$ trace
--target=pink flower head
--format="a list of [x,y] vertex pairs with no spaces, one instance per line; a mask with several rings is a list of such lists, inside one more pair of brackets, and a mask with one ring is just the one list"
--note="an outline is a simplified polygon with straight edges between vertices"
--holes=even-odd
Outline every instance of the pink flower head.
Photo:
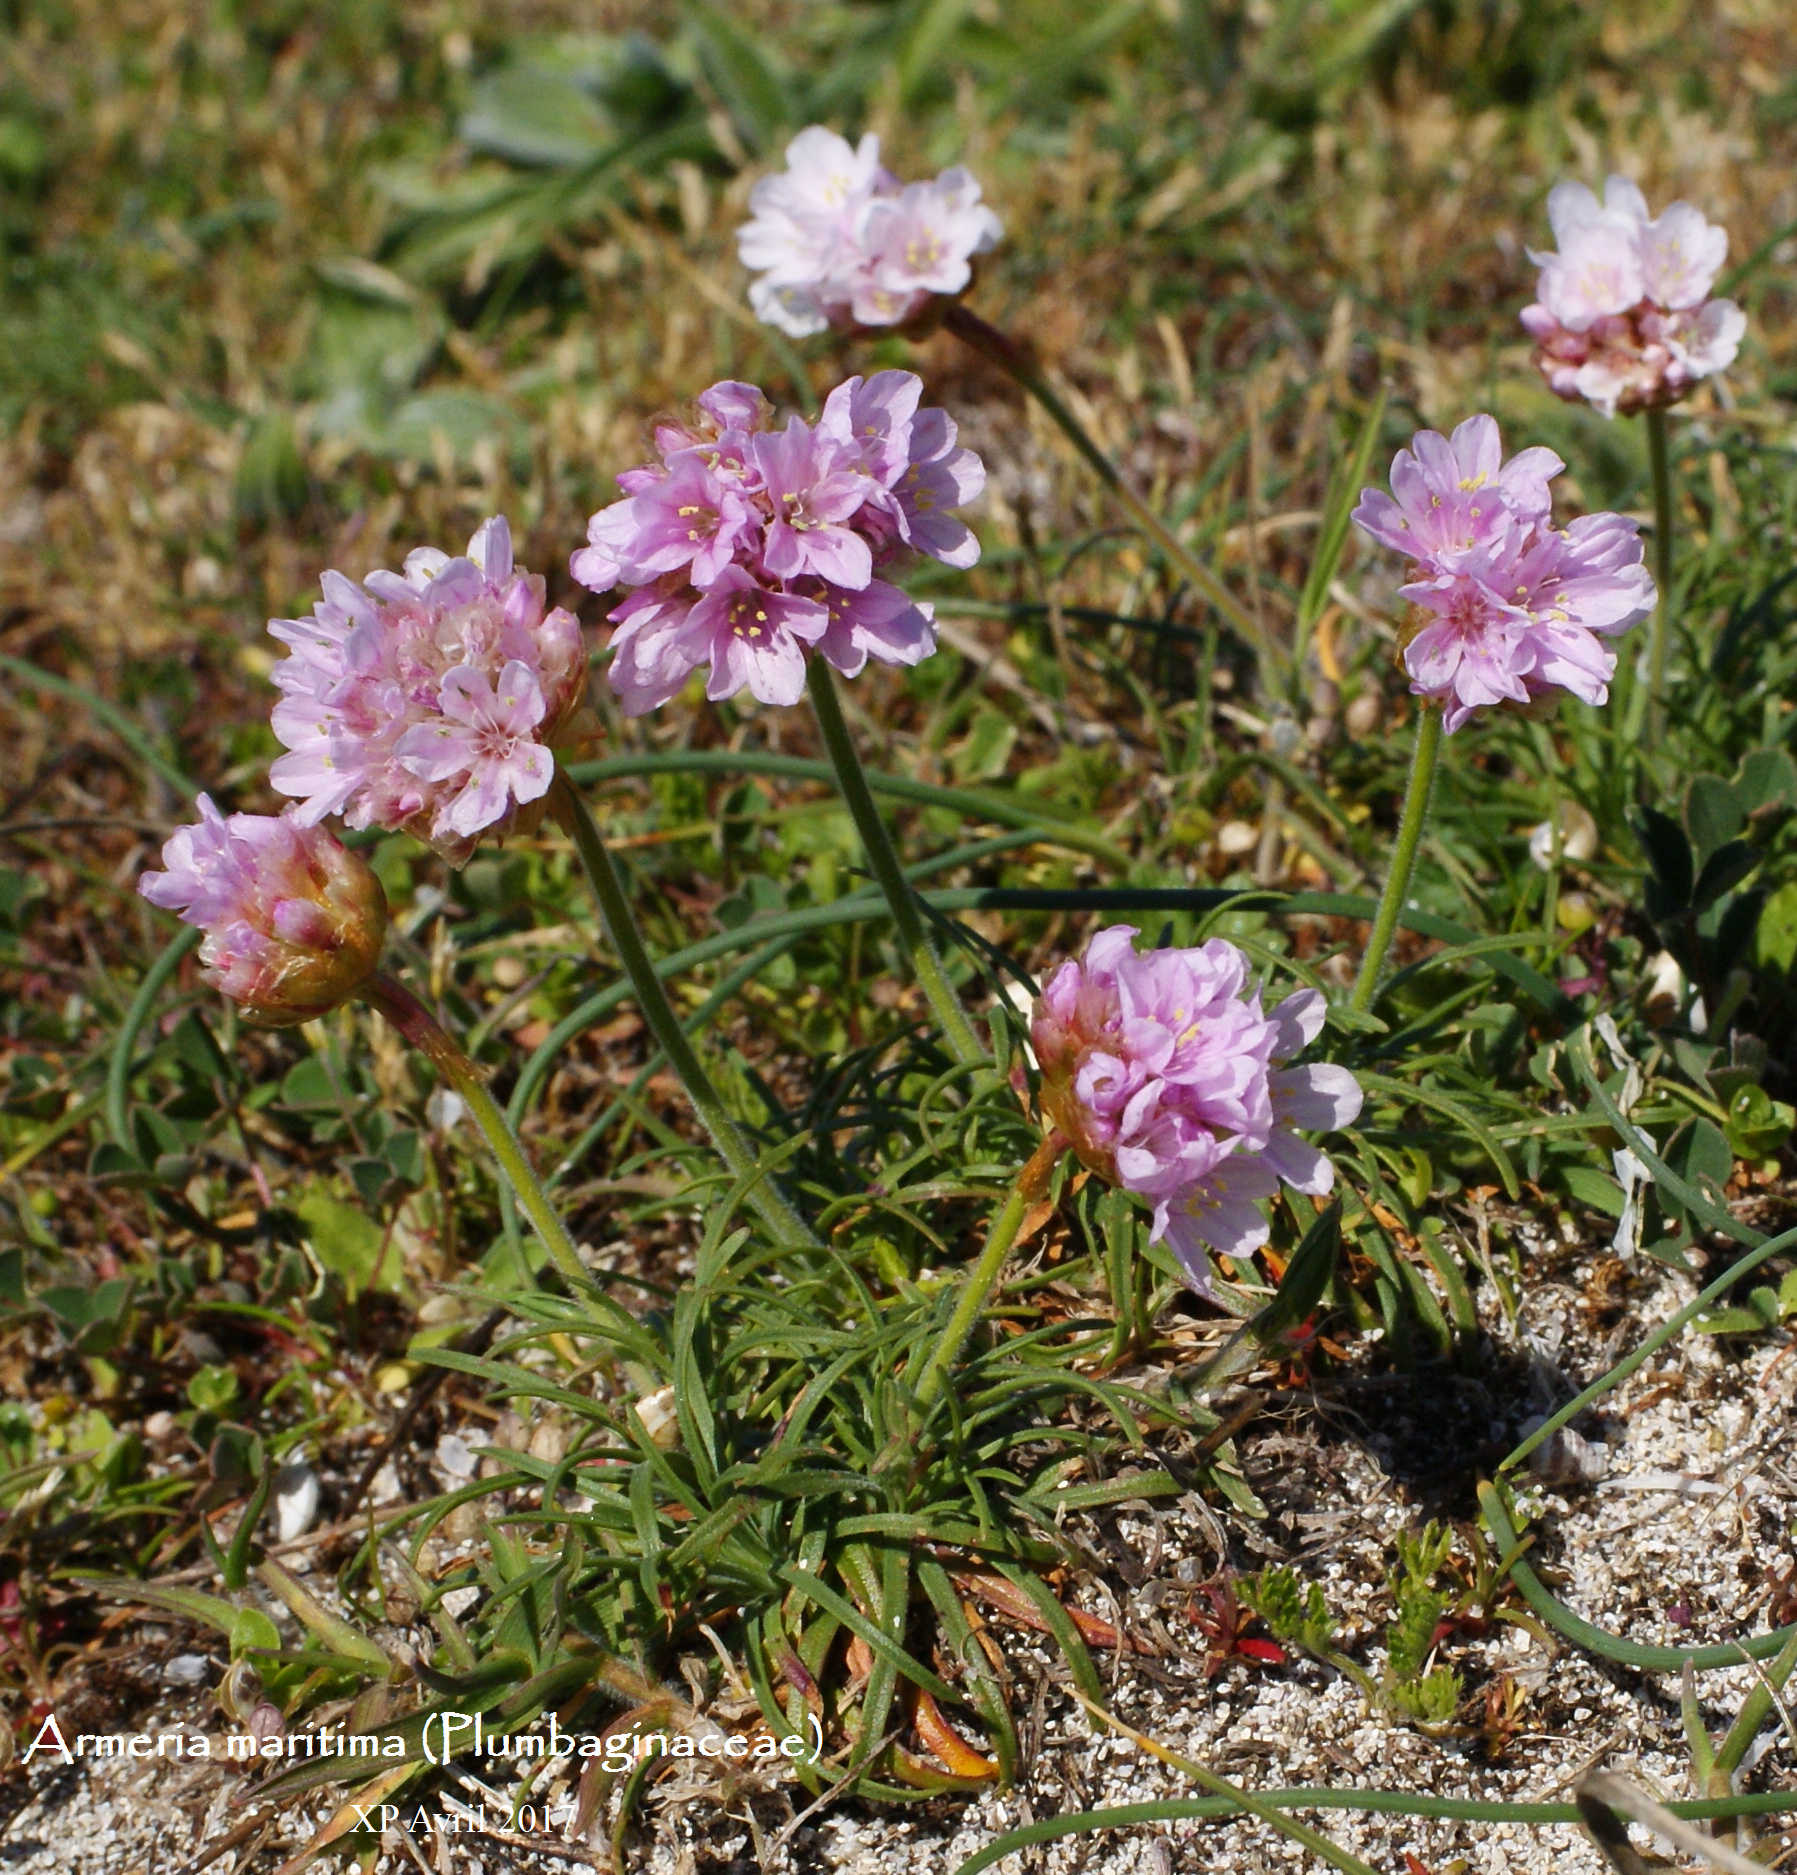
[[206,978],[260,1025],[288,1026],[322,1015],[351,996],[374,972],[387,927],[387,909],[380,883],[364,862],[323,829],[302,824],[292,809],[281,816],[221,815],[208,796],[199,796],[199,823],[178,829],[163,846],[163,871],[146,872],[138,881],[141,896],[205,931],[200,953]]
[[799,699],[811,650],[851,677],[869,660],[912,665],[935,649],[933,614],[883,576],[920,554],[961,569],[978,561],[978,540],[952,510],[979,495],[986,475],[977,455],[956,445],[955,426],[940,409],[920,408],[921,381],[910,372],[886,371],[836,387],[815,424],[793,416],[782,430],[768,427],[771,406],[752,385],[720,384],[704,394],[692,422],[662,424],[655,433],[660,459],[618,476],[625,496],[589,519],[588,544],[571,558],[573,576],[596,591],[632,588],[614,611],[610,682],[628,714],[641,714],[672,698],[694,670],[709,666],[708,696],[723,699],[745,688],[761,702],[783,704]]
[[758,277],[751,283],[750,301],[758,317],[797,338],[851,324],[877,326],[903,324],[923,311],[933,298],[961,294],[970,282],[972,258],[996,245],[1003,229],[996,215],[981,203],[979,183],[963,168],[952,168],[931,181],[903,185],[880,165],[878,138],[868,134],[856,147],[821,126],[812,126],[788,144],[786,170],[758,181],[750,195],[751,218],[739,232],[739,257]]
[[1172,1247],[1199,1293],[1213,1294],[1207,1250],[1244,1257],[1268,1240],[1261,1204],[1282,1181],[1307,1194],[1326,1193],[1334,1182],[1331,1163],[1294,1129],[1331,1130],[1351,1123],[1361,1110],[1361,1092],[1351,1073],[1328,1064],[1288,1069],[1280,1065],[1315,1039],[1323,1023],[1323,998],[1313,989],[1298,992],[1264,1015],[1242,951],[1220,938],[1192,948],[1134,949],[1135,928],[1115,925],[1094,935],[1080,960],[1066,962],[1046,981],[1032,1021],[1031,1038],[1041,1069],[1042,1111],[1087,1166],[1103,1178],[1154,1203],[1151,1239]]
[[1746,320],[1734,303],[1709,297],[1727,254],[1728,234],[1687,203],[1675,203],[1655,219],[1636,184],[1611,175],[1602,202],[1580,182],[1562,182],[1549,193],[1548,212],[1558,249],[1530,255],[1540,267],[1536,302],[1523,310],[1522,323],[1537,343],[1536,362],[1558,396],[1586,401],[1608,416],[1674,403],[1702,379],[1733,363]]
[[[585,694],[586,654],[580,626],[563,608],[545,612],[544,580],[513,568],[510,532],[503,518],[483,523],[460,558],[423,547],[408,555],[403,574],[374,571],[359,585],[332,571],[322,577],[323,598],[308,620],[271,620],[270,632],[291,649],[272,675],[283,696],[272,714],[275,733],[289,751],[270,770],[275,788],[300,799],[295,818],[307,826],[340,812],[351,826],[410,830],[457,865],[465,863],[482,833],[511,823],[520,808],[543,797],[553,778],[552,748],[567,732]],[[668,534],[666,515],[656,511],[656,542]],[[708,522],[714,534],[731,523],[728,516]]]
[[1442,705],[1446,730],[1455,730],[1477,710],[1508,702],[1523,705],[1560,688],[1592,704],[1605,702],[1616,655],[1605,641],[1649,616],[1656,599],[1634,522],[1612,513],[1583,517],[1561,531],[1551,525],[1547,480],[1564,465],[1551,451],[1534,447],[1503,463],[1496,423],[1482,414],[1463,422],[1449,439],[1423,431],[1395,458],[1391,479],[1395,496],[1365,489],[1352,517],[1369,537],[1410,557],[1413,577],[1398,590],[1414,606],[1402,653],[1413,693]]

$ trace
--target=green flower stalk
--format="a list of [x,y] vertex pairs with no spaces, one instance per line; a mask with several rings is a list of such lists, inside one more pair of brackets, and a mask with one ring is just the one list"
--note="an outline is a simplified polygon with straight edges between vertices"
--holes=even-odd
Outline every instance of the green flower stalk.
[[564,1223],[549,1201],[522,1146],[487,1087],[483,1074],[462,1048],[406,988],[382,973],[368,980],[361,993],[437,1071],[464,1102],[496,1158],[501,1171],[560,1273],[576,1295],[589,1293],[592,1285]]
[[774,429],[771,402],[754,386],[726,380],[701,393],[688,422],[663,424],[656,437],[659,458],[618,477],[625,497],[594,514],[570,570],[594,591],[628,591],[614,611],[608,681],[629,715],[667,704],[695,670],[705,669],[707,697],[720,702],[746,690],[761,705],[793,705],[808,688],[835,773],[897,927],[900,947],[957,1062],[971,1066],[987,1059],[925,930],[922,915],[877,812],[842,713],[833,672],[853,680],[872,662],[914,666],[937,646],[933,609],[908,597],[892,578],[921,556],[961,570],[978,562],[979,541],[956,511],[984,488],[985,469],[942,409],[921,405],[922,381],[909,372],[885,371],[836,386],[813,421],[797,417]]
[[1667,411],[1656,407],[1645,412],[1654,508],[1654,563],[1658,598],[1648,630],[1646,694],[1633,697],[1627,715],[1627,738],[1634,741],[1643,722],[1649,737],[1657,737],[1663,724],[1665,667],[1674,604],[1673,571],[1674,500],[1671,477]]
[[1414,868],[1438,759],[1443,729],[1443,714],[1439,708],[1424,706],[1418,725],[1410,774],[1388,874],[1350,1000],[1350,1008],[1365,1013],[1372,1005],[1385,959],[1394,937]]
[[918,1375],[911,1394],[920,1419],[933,1407],[979,1320],[991,1302],[1030,1209],[1045,1194],[1053,1168],[1069,1142],[1052,1130],[1018,1174],[1017,1182],[989,1226],[985,1246],[964,1279],[953,1310]]
[[1618,657],[1608,642],[1651,614],[1656,590],[1644,567],[1636,523],[1612,512],[1581,516],[1563,529],[1553,526],[1550,482],[1565,465],[1553,451],[1536,445],[1505,459],[1496,419],[1482,412],[1464,420],[1448,435],[1420,430],[1393,460],[1389,491],[1365,488],[1351,518],[1366,536],[1409,561],[1409,578],[1397,590],[1410,612],[1400,632],[1402,666],[1423,709],[1392,865],[1350,1004],[1358,1011],[1369,1009],[1409,885],[1443,732],[1453,733],[1492,707],[1547,709],[1562,689],[1590,705],[1606,703]]
[[788,1249],[816,1248],[818,1240],[784,1196],[765,1178],[757,1153],[734,1120],[670,1004],[639,933],[621,880],[583,798],[558,767],[547,797],[549,810],[571,839],[596,901],[604,928],[630,984],[646,1024],[678,1076],[725,1166],[745,1186],[746,1200],[777,1243]]
[[1053,421],[1143,533],[1150,538],[1182,576],[1244,642],[1254,647],[1264,666],[1271,663],[1278,649],[1260,625],[1228,592],[1213,572],[1186,547],[1133,487],[1078,420],[1026,349],[957,300],[944,307],[941,326],[1011,377]]
[[869,865],[892,913],[900,947],[912,975],[921,988],[952,1054],[961,1065],[977,1065],[988,1058],[948,977],[924,923],[917,895],[905,878],[901,864],[877,808],[853,744],[832,674],[823,660],[810,661],[808,695],[842,793],[862,841]]

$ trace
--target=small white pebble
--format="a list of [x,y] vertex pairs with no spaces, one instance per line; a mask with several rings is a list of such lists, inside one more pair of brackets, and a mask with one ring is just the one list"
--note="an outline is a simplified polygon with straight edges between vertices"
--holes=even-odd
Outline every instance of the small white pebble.
[[277,1537],[280,1543],[292,1542],[311,1528],[316,1519],[320,1504],[320,1485],[316,1474],[305,1460],[294,1460],[284,1464],[276,1474],[274,1483]]
[[477,1468],[476,1457],[466,1441],[458,1434],[451,1432],[441,1436],[437,1443],[435,1455],[438,1466],[453,1477],[471,1480]]
[[1235,857],[1246,853],[1256,847],[1259,841],[1259,829],[1255,824],[1240,820],[1232,820],[1224,823],[1217,829],[1215,836],[1216,847],[1221,854],[1228,857]]

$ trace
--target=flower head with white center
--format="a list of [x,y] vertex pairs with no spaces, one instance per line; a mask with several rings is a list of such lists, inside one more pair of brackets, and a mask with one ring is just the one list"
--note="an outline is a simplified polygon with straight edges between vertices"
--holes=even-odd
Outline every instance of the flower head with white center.
[[807,656],[814,651],[847,677],[857,675],[869,660],[914,665],[936,647],[933,614],[885,577],[919,554],[961,569],[978,560],[978,539],[951,510],[981,493],[985,470],[974,452],[957,446],[954,423],[939,409],[919,407],[922,384],[913,373],[886,371],[837,386],[814,424],[793,416],[782,430],[768,427],[771,406],[752,386],[725,383],[705,392],[692,422],[662,424],[655,434],[661,458],[618,476],[624,498],[590,517],[589,542],[570,562],[575,577],[595,590],[633,588],[615,609],[610,682],[628,714],[641,714],[672,698],[693,671],[709,666],[707,696],[724,699],[743,689],[765,704],[795,703],[805,688]]
[[[288,750],[270,770],[275,788],[300,800],[295,818],[309,826],[336,812],[352,826],[410,830],[456,864],[465,863],[482,834],[513,824],[520,809],[543,798],[553,778],[553,748],[570,733],[586,689],[584,637],[571,612],[546,609],[543,579],[514,569],[509,527],[496,517],[481,526],[460,558],[423,547],[408,555],[403,573],[373,571],[358,585],[335,571],[322,576],[323,597],[310,618],[271,621],[270,632],[290,649],[272,675],[283,696],[272,714],[275,733]],[[719,510],[699,552],[736,521],[735,510]],[[666,540],[665,517],[659,517],[651,548]]]
[[1085,1165],[1103,1178],[1154,1203],[1151,1240],[1170,1245],[1199,1293],[1214,1293],[1208,1251],[1241,1258],[1267,1242],[1268,1227],[1261,1203],[1283,1182],[1306,1194],[1324,1194],[1334,1183],[1331,1164],[1297,1129],[1329,1131],[1352,1123],[1361,1109],[1361,1091],[1349,1071],[1332,1065],[1282,1066],[1320,1033],[1325,1007],[1318,991],[1301,990],[1264,1015],[1242,951],[1218,938],[1196,947],[1137,951],[1133,926],[1113,926],[1094,935],[1080,960],[1064,962],[1045,984],[1031,1024],[1031,1042],[1041,1069],[1041,1110]]
[[1504,703],[1525,705],[1558,688],[1591,703],[1605,702],[1616,656],[1606,641],[1649,616],[1656,600],[1635,523],[1615,513],[1581,517],[1562,530],[1551,526],[1548,480],[1564,466],[1552,451],[1535,447],[1503,462],[1497,425],[1488,415],[1465,420],[1449,438],[1421,431],[1393,462],[1392,492],[1365,489],[1352,518],[1372,539],[1411,558],[1412,578],[1398,590],[1414,607],[1403,637],[1403,659],[1413,693],[1442,705],[1446,730],[1458,729],[1477,710]]
[[878,138],[867,134],[856,147],[822,126],[811,126],[788,144],[786,170],[759,180],[750,194],[751,218],[739,232],[739,255],[755,275],[749,298],[758,317],[797,338],[833,327],[902,325],[922,313],[935,298],[958,296],[971,283],[973,257],[995,246],[1003,231],[996,214],[980,202],[980,185],[965,169],[951,168],[932,180],[904,185],[880,165]]
[[246,1017],[265,1026],[291,1026],[323,1015],[355,993],[374,974],[387,926],[387,908],[380,884],[366,864],[324,829],[302,824],[292,809],[281,816],[222,815],[206,795],[199,796],[199,822],[176,830],[162,849],[163,871],[146,872],[138,881],[141,896],[206,932],[200,953],[206,979],[243,1008]]
[[1562,182],[1548,196],[1548,214],[1558,247],[1530,255],[1540,268],[1536,301],[1523,311],[1522,322],[1537,344],[1535,361],[1556,394],[1571,401],[1587,401],[1607,416],[1666,406],[1733,362],[1745,329],[1745,316],[1732,301],[1710,297],[1728,250],[1728,234],[1687,203],[1675,202],[1655,219],[1637,185],[1613,174],[1601,202],[1583,183]]

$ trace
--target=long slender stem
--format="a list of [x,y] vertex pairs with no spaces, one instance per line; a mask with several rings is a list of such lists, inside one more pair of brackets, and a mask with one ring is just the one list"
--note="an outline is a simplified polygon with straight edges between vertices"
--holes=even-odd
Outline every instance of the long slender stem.
[[964,1066],[988,1060],[926,930],[916,895],[908,881],[876,806],[847,725],[832,674],[822,659],[812,658],[809,665],[809,695],[842,794],[856,826],[873,874],[892,912],[898,940],[912,974],[923,991],[952,1054]]
[[1709,1645],[1677,1646],[1638,1643],[1613,1634],[1578,1616],[1548,1590],[1521,1553],[1523,1541],[1501,1491],[1490,1482],[1480,1482],[1476,1493],[1487,1535],[1500,1556],[1508,1558],[1508,1575],[1522,1598],[1545,1623],[1574,1644],[1602,1658],[1645,1671],[1681,1673],[1688,1662],[1694,1671],[1705,1672],[1735,1668],[1746,1662],[1774,1659],[1797,1633],[1797,1625],[1790,1625],[1734,1641]]
[[964,1280],[955,1308],[920,1374],[912,1397],[921,1417],[935,1401],[954,1363],[958,1360],[980,1316],[989,1303],[1030,1208],[1042,1195],[1054,1163],[1067,1146],[1063,1136],[1051,1131],[1019,1174],[1018,1180],[989,1227],[986,1243]]
[[1356,1011],[1369,1009],[1404,904],[1424,823],[1442,736],[1442,713],[1424,706],[1418,725],[1411,771],[1389,871],[1349,1005]]
[[920,1412],[927,1411],[941,1391],[948,1372],[959,1357],[979,1317],[989,1301],[1028,1210],[1028,1202],[1020,1187],[1013,1189],[992,1222],[981,1256],[966,1275],[954,1310],[919,1377],[914,1398]]
[[424,1054],[465,1103],[500,1164],[501,1171],[531,1221],[555,1265],[576,1295],[589,1293],[593,1286],[562,1220],[549,1201],[519,1140],[488,1090],[479,1068],[425,1007],[402,984],[377,974],[361,992],[410,1044]]
[[574,844],[596,900],[607,935],[631,985],[639,1009],[653,1037],[674,1068],[721,1158],[735,1177],[746,1182],[746,1198],[776,1242],[788,1248],[817,1247],[817,1239],[789,1203],[760,1171],[758,1156],[733,1119],[670,1004],[639,933],[620,878],[583,798],[559,769],[548,796],[549,808]]
[[1668,418],[1664,408],[1650,408],[1645,414],[1654,506],[1654,552],[1657,601],[1649,627],[1648,672],[1643,716],[1649,737],[1657,736],[1663,720],[1664,671],[1673,609],[1673,498],[1669,454]]
[[1267,663],[1276,656],[1276,647],[1248,612],[1236,602],[1209,568],[1187,549],[1127,481],[1077,419],[1024,349],[957,300],[944,312],[943,327],[1008,374],[1050,417],[1145,533],[1149,535],[1192,586]]
[[[1432,1818],[1520,1826],[1579,1824],[1582,1816],[1575,1802],[1486,1801],[1391,1790],[1315,1786],[1283,1788],[1257,1793],[1257,1802],[1268,1808]],[[1210,1797],[1167,1799],[1046,1817],[992,1839],[954,1870],[952,1875],[980,1875],[1021,1851],[1066,1837],[1183,1820],[1218,1820],[1244,1812],[1238,1798]],[[1724,1804],[1715,1800],[1679,1801],[1664,1806],[1675,1816],[1695,1820],[1775,1814],[1797,1809],[1797,1791],[1743,1793]]]
[[1080,1700],[1089,1714],[1134,1743],[1138,1747],[1184,1774],[1213,1796],[1236,1803],[1241,1809],[1309,1850],[1344,1875],[1375,1875],[1369,1865],[1318,1831],[1284,1816],[1277,1808],[1192,1759],[1165,1746],[1089,1699]]

